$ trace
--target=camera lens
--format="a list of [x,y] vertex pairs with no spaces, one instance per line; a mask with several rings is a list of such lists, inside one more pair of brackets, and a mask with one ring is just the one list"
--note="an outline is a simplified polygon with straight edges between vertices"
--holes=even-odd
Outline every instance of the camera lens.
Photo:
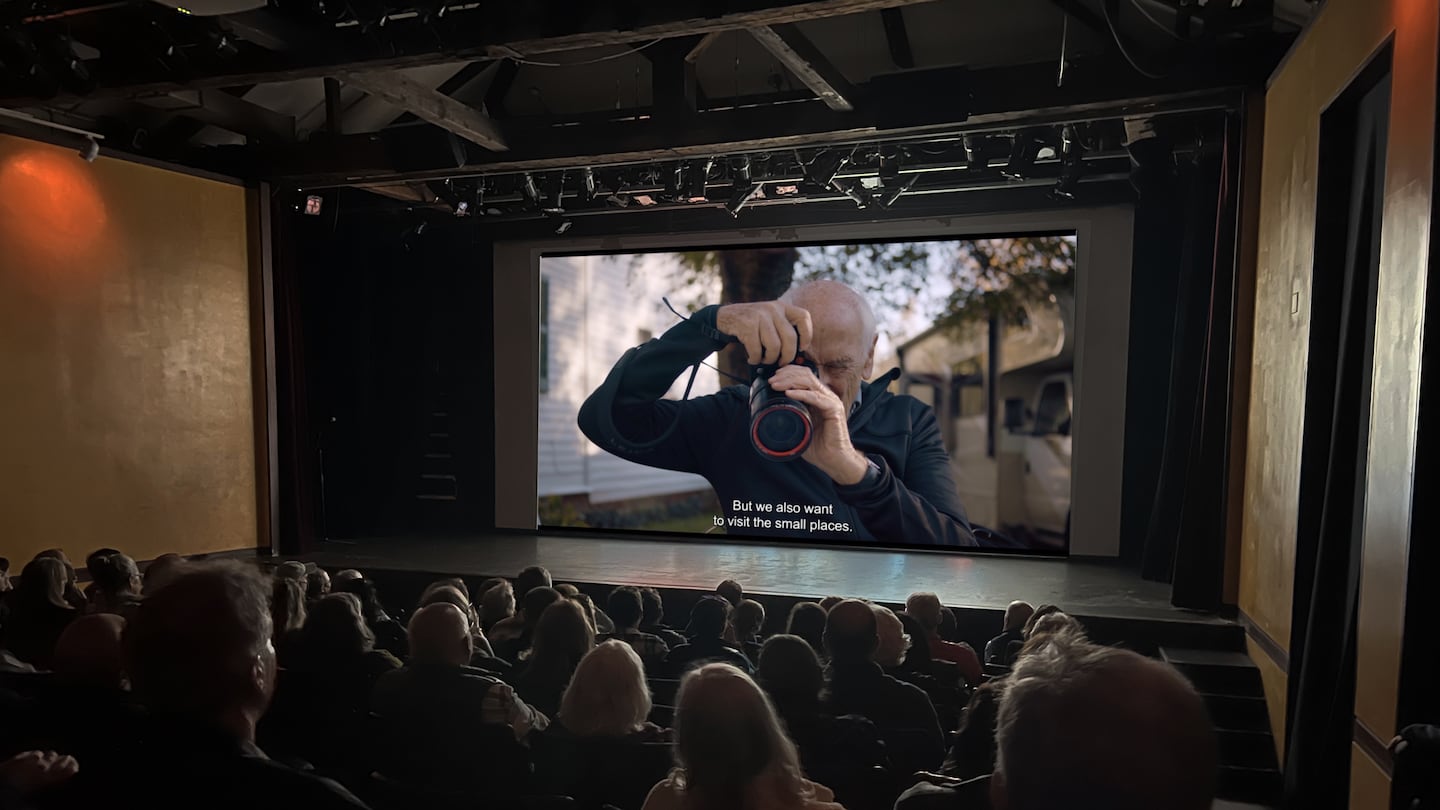
[[811,437],[811,425],[808,413],[800,403],[783,402],[772,404],[756,415],[752,421],[752,440],[757,450],[764,455],[779,460],[788,460],[796,457],[808,447]]

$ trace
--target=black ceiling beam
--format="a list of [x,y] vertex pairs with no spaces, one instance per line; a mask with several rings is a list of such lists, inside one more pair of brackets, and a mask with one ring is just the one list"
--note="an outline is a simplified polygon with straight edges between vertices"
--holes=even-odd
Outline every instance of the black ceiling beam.
[[434,179],[464,175],[668,160],[948,132],[998,130],[1055,123],[1234,107],[1239,89],[1266,75],[1284,52],[1278,41],[1271,49],[1248,60],[1237,56],[1217,61],[1219,72],[1156,81],[1140,77],[1124,64],[1079,62],[1068,85],[1056,88],[1052,62],[964,72],[958,68],[924,72],[930,86],[950,88],[950,96],[914,95],[913,86],[924,77],[914,72],[878,78],[859,88],[872,103],[854,113],[837,113],[814,101],[776,106],[742,106],[700,113],[688,124],[677,125],[648,116],[570,126],[538,125],[525,119],[512,119],[505,125],[513,151],[498,156],[470,148],[458,168],[442,133],[425,127],[411,127],[362,136],[349,136],[336,143],[235,151],[211,169],[248,176],[299,180],[314,186],[397,180]]
[[500,120],[510,117],[506,104],[506,99],[519,73],[520,65],[513,60],[506,58],[498,61],[495,74],[484,96],[483,106],[487,113],[493,118]]
[[794,75],[832,110],[846,113],[856,108],[856,90],[824,55],[793,23],[783,25],[755,27],[748,29],[749,33]]
[[[102,85],[86,98],[158,95],[172,91],[317,78],[349,72],[371,72],[504,57],[522,58],[535,55],[610,46],[842,16],[934,1],[930,0],[728,0],[717,14],[715,0],[671,0],[661,3],[612,2],[594,5],[581,23],[581,30],[560,34],[527,3],[485,3],[446,14],[444,43],[435,38],[433,29],[416,18],[390,20],[382,36],[361,33],[359,25],[339,29],[318,27],[297,48],[292,22],[267,9],[246,14],[240,24],[230,17],[227,24],[251,27],[258,40],[279,50],[248,49],[231,60],[195,66],[184,75],[169,72],[151,60],[105,61],[92,66]],[[5,106],[21,106],[32,99],[0,97]]]
[[254,139],[265,141],[293,142],[296,138],[295,118],[245,100],[220,89],[177,91],[167,96],[185,105],[180,107],[166,106],[165,111],[188,117]]
[[893,62],[897,68],[904,70],[914,69],[915,63],[912,48],[902,8],[898,8],[885,9],[880,12],[889,50]]
[[696,114],[700,108],[702,97],[696,77],[696,60],[690,57],[704,43],[706,35],[665,40],[639,51],[651,62],[652,94],[654,107],[658,114],[679,118],[687,118]]

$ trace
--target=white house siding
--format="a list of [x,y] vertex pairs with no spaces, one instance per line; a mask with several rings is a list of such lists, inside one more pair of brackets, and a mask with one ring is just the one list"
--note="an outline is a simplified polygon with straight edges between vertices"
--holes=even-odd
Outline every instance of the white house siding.
[[[598,449],[583,436],[577,426],[578,411],[585,398],[604,380],[614,362],[628,349],[640,343],[646,334],[658,336],[678,321],[661,300],[665,295],[678,305],[681,300],[719,300],[718,281],[705,283],[707,289],[680,288],[679,284],[684,275],[674,256],[667,254],[541,258],[540,270],[549,287],[549,387],[540,395],[538,465],[538,492],[540,496],[587,494],[594,503],[708,490],[709,484],[699,476],[649,468],[619,459]],[[718,388],[716,371],[702,366],[691,392],[692,397],[712,393]],[[688,371],[673,386],[667,397],[678,400],[684,392]]]

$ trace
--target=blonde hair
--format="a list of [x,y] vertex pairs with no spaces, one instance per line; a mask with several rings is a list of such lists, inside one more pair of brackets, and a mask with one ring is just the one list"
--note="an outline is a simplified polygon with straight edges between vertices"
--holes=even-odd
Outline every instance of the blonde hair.
[[813,788],[803,777],[796,747],[786,734],[769,698],[749,676],[729,664],[710,663],[684,676],[678,693],[675,720],[675,756],[677,764],[666,783],[684,795],[689,806],[706,810],[746,810],[750,808],[797,806],[814,797]]
[[617,640],[609,640],[595,647],[581,659],[562,698],[558,718],[568,731],[579,736],[626,736],[643,728],[652,708],[652,700],[641,659],[628,643]]

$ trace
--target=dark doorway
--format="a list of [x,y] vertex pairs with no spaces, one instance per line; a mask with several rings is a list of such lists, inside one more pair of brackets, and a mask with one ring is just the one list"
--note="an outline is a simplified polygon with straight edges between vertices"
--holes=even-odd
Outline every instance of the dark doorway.
[[1348,807],[1356,661],[1356,621],[1361,557],[1381,222],[1391,88],[1391,57],[1387,48],[1321,116],[1316,229],[1296,551],[1295,595],[1290,653],[1285,785],[1285,807],[1319,810]]

